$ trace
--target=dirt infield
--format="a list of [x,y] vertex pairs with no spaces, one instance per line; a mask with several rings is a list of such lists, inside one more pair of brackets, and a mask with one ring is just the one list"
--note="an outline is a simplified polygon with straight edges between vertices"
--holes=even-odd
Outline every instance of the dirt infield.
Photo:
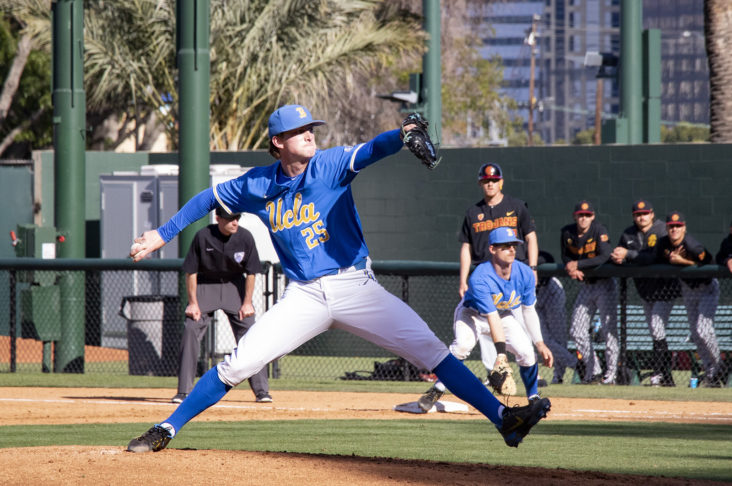
[[[326,484],[331,485],[458,484],[605,485],[611,484],[678,485],[695,483],[688,480],[552,470],[499,466],[297,454],[205,450],[199,451],[168,449],[155,454],[129,454],[120,447],[65,446],[0,450],[0,464],[12,464],[13,468],[0,468],[0,484],[121,484],[150,483],[152,473],[159,484],[197,484],[232,483],[232,470],[237,478],[250,478],[249,484],[288,485]],[[41,424],[155,422],[175,408],[169,402],[172,389],[0,388],[0,425]],[[250,390],[232,390],[221,402],[196,419],[200,421],[315,419],[445,419],[444,414],[417,415],[393,412],[394,405],[414,400],[414,395],[283,391],[272,392],[276,401],[271,404],[255,404]],[[732,408],[729,403],[671,402],[551,398],[553,405],[549,420],[601,420],[687,422],[732,424]],[[468,412],[450,414],[449,419],[475,419],[481,415],[472,409]]]

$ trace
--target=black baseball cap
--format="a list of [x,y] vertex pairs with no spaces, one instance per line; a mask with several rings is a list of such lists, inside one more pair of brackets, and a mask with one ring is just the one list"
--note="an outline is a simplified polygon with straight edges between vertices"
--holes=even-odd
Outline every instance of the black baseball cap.
[[241,213],[229,213],[221,207],[219,205],[215,210],[215,214],[220,217],[222,217],[228,219],[238,219],[241,217]]
[[632,209],[632,214],[641,213],[649,213],[653,211],[653,207],[651,203],[647,200],[643,199],[639,199],[633,204]]
[[503,178],[502,173],[501,167],[495,163],[488,163],[482,165],[479,171],[478,178],[479,181],[486,180],[499,180]]
[[580,200],[575,206],[574,210],[574,214],[594,214],[595,211],[592,203],[586,200]]
[[678,211],[671,211],[666,217],[666,225],[685,225],[685,218],[683,214]]

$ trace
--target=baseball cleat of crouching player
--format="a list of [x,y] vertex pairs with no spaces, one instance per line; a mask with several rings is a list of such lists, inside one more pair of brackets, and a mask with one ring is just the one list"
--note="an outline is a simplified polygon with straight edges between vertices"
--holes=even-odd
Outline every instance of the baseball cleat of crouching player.
[[428,412],[439,400],[444,394],[444,391],[440,390],[435,386],[432,386],[429,390],[422,395],[418,401],[418,405],[423,412]]
[[127,451],[132,452],[156,452],[165,448],[172,438],[171,434],[165,428],[155,425],[142,435],[130,441],[127,448]]
[[503,425],[496,427],[503,437],[506,444],[511,447],[517,447],[528,434],[532,427],[538,423],[542,418],[545,418],[551,407],[551,401],[547,398],[541,398],[530,400],[528,405],[520,407],[505,408],[503,414]]

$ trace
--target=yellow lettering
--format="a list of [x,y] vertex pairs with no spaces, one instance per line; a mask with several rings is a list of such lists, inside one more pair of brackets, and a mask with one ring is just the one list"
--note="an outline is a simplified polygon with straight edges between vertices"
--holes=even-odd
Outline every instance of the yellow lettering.
[[268,211],[270,228],[273,233],[286,229],[310,223],[319,219],[320,213],[315,210],[314,203],[302,205],[302,196],[300,192],[294,195],[293,208],[286,210],[283,215],[283,202],[282,197],[275,202],[268,202],[264,208]]
[[492,296],[495,307],[499,310],[509,310],[521,304],[521,299],[519,295],[516,295],[516,291],[512,291],[508,301],[500,301],[503,297],[503,293],[494,294]]
[[269,221],[270,227],[274,233],[275,231],[276,233],[275,222],[275,204],[271,201],[266,204],[265,208],[269,214]]

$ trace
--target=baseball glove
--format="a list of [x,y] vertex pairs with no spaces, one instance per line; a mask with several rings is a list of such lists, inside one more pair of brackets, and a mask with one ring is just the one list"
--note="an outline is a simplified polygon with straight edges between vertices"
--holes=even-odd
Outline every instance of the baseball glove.
[[512,370],[508,363],[507,357],[503,354],[499,354],[493,369],[489,374],[488,379],[490,385],[496,393],[509,396],[516,394],[516,384],[512,375]]
[[[401,129],[402,137],[404,143],[411,152],[429,169],[434,169],[438,164],[442,160],[437,158],[437,153],[428,133],[428,128],[429,122],[418,113],[412,113],[403,120]],[[408,130],[404,128],[409,125],[416,125]]]

